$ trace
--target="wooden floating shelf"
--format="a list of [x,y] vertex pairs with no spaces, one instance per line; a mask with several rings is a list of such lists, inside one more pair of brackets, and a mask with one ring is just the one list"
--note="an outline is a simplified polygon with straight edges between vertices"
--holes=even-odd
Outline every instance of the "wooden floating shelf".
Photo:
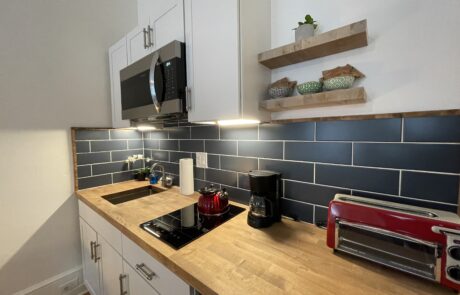
[[265,100],[260,103],[260,107],[269,111],[274,112],[297,109],[301,109],[317,107],[363,103],[366,102],[367,96],[364,87],[358,87],[356,88],[344,89],[311,94],[280,98]]
[[334,54],[366,46],[368,45],[367,30],[367,20],[363,20],[330,31],[283,46],[263,52],[258,55],[258,62],[269,68],[273,69],[309,60]]

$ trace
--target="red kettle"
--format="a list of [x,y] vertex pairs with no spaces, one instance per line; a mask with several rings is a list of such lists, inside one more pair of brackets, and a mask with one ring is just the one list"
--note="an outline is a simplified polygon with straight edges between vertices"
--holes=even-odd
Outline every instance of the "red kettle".
[[224,214],[228,211],[229,207],[228,194],[225,189],[220,190],[215,188],[212,184],[211,186],[202,188],[199,190],[200,196],[198,202],[198,210],[200,214],[211,216],[218,216]]

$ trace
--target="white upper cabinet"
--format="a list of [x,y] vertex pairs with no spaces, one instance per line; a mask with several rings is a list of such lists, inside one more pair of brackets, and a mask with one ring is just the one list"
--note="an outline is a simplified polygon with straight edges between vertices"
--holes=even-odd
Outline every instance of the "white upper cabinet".
[[169,43],[174,40],[178,40],[184,43],[184,19],[183,0],[138,0],[138,26],[127,35],[128,65],[136,61],[155,50]]
[[185,0],[185,25],[187,64],[187,82],[191,99],[191,108],[189,112],[189,121],[193,122],[240,119],[257,119],[263,121],[269,120],[269,113],[259,110],[259,101],[265,97],[266,89],[270,81],[270,71],[258,63],[257,58],[258,53],[270,48],[270,1],[262,0],[241,1],[237,0]]
[[111,90],[112,116],[112,128],[122,128],[131,126],[129,120],[122,120],[121,113],[122,115],[121,106],[121,95],[120,74],[120,70],[127,66],[128,57],[127,56],[127,38],[125,37],[119,41],[112,46],[109,50],[110,78]]

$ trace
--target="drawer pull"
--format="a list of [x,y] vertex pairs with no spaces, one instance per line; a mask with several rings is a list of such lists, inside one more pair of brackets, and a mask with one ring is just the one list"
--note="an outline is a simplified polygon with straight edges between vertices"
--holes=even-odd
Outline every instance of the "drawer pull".
[[94,262],[96,262],[102,258],[98,256],[97,250],[100,246],[101,245],[95,242],[94,243]]
[[94,246],[96,243],[92,241],[90,241],[91,256],[91,260],[94,260]]
[[156,274],[148,267],[143,263],[139,264],[136,264],[136,268],[147,280],[151,281]]

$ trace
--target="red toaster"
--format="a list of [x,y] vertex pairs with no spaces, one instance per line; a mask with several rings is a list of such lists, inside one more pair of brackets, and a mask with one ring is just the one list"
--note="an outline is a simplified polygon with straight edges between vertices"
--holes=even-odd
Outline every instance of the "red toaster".
[[337,194],[329,205],[327,231],[327,245],[335,250],[347,253],[436,282],[456,290],[460,292],[460,218],[454,213],[359,197]]

